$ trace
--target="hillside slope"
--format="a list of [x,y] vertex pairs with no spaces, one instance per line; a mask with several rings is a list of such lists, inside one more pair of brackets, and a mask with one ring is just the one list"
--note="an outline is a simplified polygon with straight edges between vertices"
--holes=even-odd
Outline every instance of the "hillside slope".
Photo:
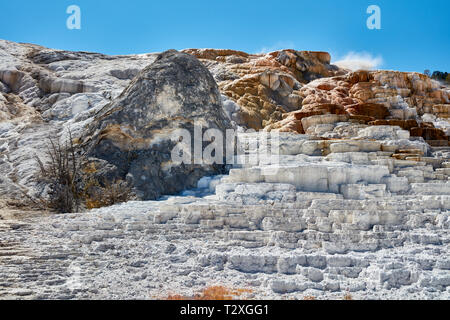
[[[170,294],[190,296],[207,286],[220,285],[246,290],[248,298],[273,299],[303,299],[306,295],[324,299],[340,299],[349,294],[356,299],[450,299],[450,203],[449,88],[421,74],[379,70],[350,72],[331,65],[329,53],[283,50],[265,54],[249,54],[233,50],[193,49],[141,55],[113,56],[91,53],[61,51],[0,40],[0,203],[25,205],[27,198],[38,199],[47,195],[47,185],[36,179],[37,166],[35,155],[44,157],[49,136],[65,141],[70,127],[75,143],[86,150],[91,160],[101,164],[96,174],[123,178],[130,182],[138,200],[154,199],[166,194],[157,201],[134,201],[73,214],[26,216],[0,220],[0,298],[55,299],[146,299],[163,298]],[[175,164],[168,157],[173,146],[167,138],[174,128],[187,128],[190,133],[195,121],[220,130],[234,129],[241,145],[240,153],[233,163],[219,168],[203,164],[193,168]]]

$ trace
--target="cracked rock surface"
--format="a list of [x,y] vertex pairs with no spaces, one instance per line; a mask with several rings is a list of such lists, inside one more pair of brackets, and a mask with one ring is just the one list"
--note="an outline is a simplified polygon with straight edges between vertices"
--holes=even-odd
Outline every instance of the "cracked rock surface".
[[[450,219],[450,183],[442,181],[415,182],[410,176],[399,178],[396,169],[418,165],[412,162],[393,161],[393,171],[376,163],[387,155],[383,152],[333,153],[329,155],[349,156],[330,161],[329,156],[311,156],[284,148],[277,160],[264,158],[256,165],[244,164],[235,166],[228,175],[201,179],[198,189],[156,201],[130,202],[79,214],[69,214],[26,219],[19,222],[7,221],[2,224],[0,257],[1,267],[0,298],[53,299],[148,299],[163,298],[170,294],[192,295],[207,286],[216,285],[252,289],[247,298],[286,299],[314,296],[320,299],[340,299],[348,293],[355,299],[448,299],[450,295],[449,233]],[[282,134],[280,141],[292,147],[305,139],[300,135]],[[295,181],[317,181],[321,174],[325,183],[295,184]],[[341,189],[333,191],[333,182],[340,178]],[[242,138],[253,139],[262,134],[250,134]],[[353,158],[358,165],[349,166]]]
[[[274,299],[301,299],[309,295],[321,299],[341,299],[349,293],[354,299],[450,299],[450,203],[449,88],[422,75],[390,71],[348,72],[331,65],[329,53],[284,50],[262,55],[252,55],[233,50],[189,49],[179,53],[109,56],[94,53],[70,52],[0,40],[0,299],[158,299],[173,294],[191,296],[208,286],[221,285],[238,289],[250,289],[243,298]],[[42,155],[48,134],[65,140],[69,126],[75,139],[103,136],[115,149],[93,149],[96,156],[111,162],[114,155],[140,144],[147,146],[156,133],[166,134],[177,125],[186,126],[197,116],[215,122],[215,127],[241,126],[238,137],[243,146],[243,151],[223,175],[202,177],[206,173],[186,175],[182,187],[169,190],[141,181],[142,198],[155,198],[164,193],[174,193],[198,181],[197,188],[153,201],[135,201],[73,214],[23,214],[26,210],[8,208],[10,203],[20,204],[26,194],[35,198],[45,193],[45,186],[36,182],[34,155]],[[148,162],[149,154],[142,154],[135,168],[124,170],[124,174],[157,169]],[[191,91],[180,93],[177,81],[164,82],[176,74],[192,85]],[[279,136],[265,132],[243,133],[248,128],[279,132]],[[182,66],[173,69],[171,57]],[[170,120],[163,115],[176,110]]]

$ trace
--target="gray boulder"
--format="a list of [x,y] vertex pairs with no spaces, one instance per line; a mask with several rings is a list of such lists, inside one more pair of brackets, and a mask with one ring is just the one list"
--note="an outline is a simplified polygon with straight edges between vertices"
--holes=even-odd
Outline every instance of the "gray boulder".
[[10,91],[7,85],[0,81],[0,93],[9,93]]
[[[201,123],[203,131],[210,128],[220,129],[225,136],[225,130],[231,127],[230,120],[224,112],[218,87],[208,69],[191,55],[171,50],[159,55],[155,61],[138,74],[120,96],[98,112],[82,142],[87,149],[89,157],[105,160],[117,179],[127,180],[132,186],[139,199],[154,199],[167,194],[175,194],[187,188],[195,187],[199,179],[206,175],[218,174],[224,171],[224,165],[176,164],[171,161],[171,153],[178,141],[174,141],[172,134],[175,129],[187,129],[193,139],[194,123]],[[102,176],[112,175],[105,172],[105,168],[98,168]],[[203,142],[203,147],[209,143]]]

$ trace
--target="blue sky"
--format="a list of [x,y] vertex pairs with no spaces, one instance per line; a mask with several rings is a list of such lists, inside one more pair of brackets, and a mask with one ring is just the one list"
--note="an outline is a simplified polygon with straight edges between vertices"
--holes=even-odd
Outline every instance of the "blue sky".
[[[342,59],[351,52],[383,60],[378,68],[422,72],[426,69],[450,71],[450,23],[449,19],[450,1],[446,0],[369,0],[308,0],[285,0],[281,1],[251,0],[193,0],[189,1],[169,0],[108,0],[70,0],[10,1],[2,0],[0,4],[0,38],[20,42],[31,42],[58,49],[100,52],[108,54],[124,54],[162,51],[167,49],[202,48],[231,48],[253,53],[283,48],[293,48],[299,50],[317,50],[331,52],[334,61]],[[81,30],[70,30],[66,28],[66,8],[73,3],[81,8]],[[378,5],[381,10],[381,30],[369,30],[366,26],[367,15],[366,10],[369,5]]]

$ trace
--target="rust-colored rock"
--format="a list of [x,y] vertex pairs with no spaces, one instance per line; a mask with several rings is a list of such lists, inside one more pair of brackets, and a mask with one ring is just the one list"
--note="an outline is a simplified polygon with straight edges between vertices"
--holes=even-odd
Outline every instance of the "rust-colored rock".
[[411,129],[416,128],[419,126],[416,120],[405,120],[392,119],[388,120],[378,120],[367,123],[370,125],[385,125],[398,126],[405,130],[411,131]]
[[450,95],[448,90],[435,81],[422,74],[392,71],[356,71],[346,75],[319,79],[311,82],[300,89],[299,93],[303,99],[302,104],[312,110],[318,105],[329,103],[341,105],[352,115],[368,116],[378,119],[392,118],[402,120],[412,119],[417,115],[421,116],[426,113],[431,113],[441,118],[448,118],[450,114],[449,107]]
[[[266,127],[264,130],[266,131],[285,132],[290,132],[303,134],[304,132],[301,120],[302,118],[303,117],[299,116],[297,112],[292,112],[294,113],[287,114],[289,115],[282,120]],[[300,119],[296,118],[299,117]]]
[[247,127],[259,130],[283,119],[282,114],[302,109],[303,96],[300,92],[302,85],[314,79],[345,74],[345,71],[335,66],[330,65],[331,57],[327,52],[321,52],[286,50],[276,51],[266,54],[249,54],[239,51],[215,49],[188,49],[183,52],[194,55],[205,64],[214,76],[222,93],[235,102],[241,107],[240,118]]
[[385,119],[388,115],[389,117],[389,112],[387,108],[383,105],[382,104],[370,103],[360,103],[358,104],[346,106],[345,110],[351,115],[356,115],[372,117],[376,119]]
[[310,109],[325,104],[335,104],[343,106],[357,104],[359,101],[350,97],[349,92],[350,85],[347,82],[343,81],[341,77],[337,77],[333,78],[329,78],[316,80],[311,82],[299,90],[299,94],[303,97],[303,106]]
[[214,76],[222,93],[240,106],[239,116],[244,126],[259,130],[264,129],[304,133],[300,122],[306,115],[347,114],[350,122],[373,125],[394,125],[410,131],[415,128],[414,134],[436,140],[443,139],[442,134],[432,125],[418,124],[415,120],[428,113],[442,119],[448,119],[450,114],[450,90],[423,74],[392,71],[364,71],[349,72],[330,64],[331,58],[327,52],[298,51],[289,49],[271,52],[267,54],[248,54],[242,51],[214,49],[188,49],[184,51],[198,57],[208,68]]
[[245,53],[245,52],[227,49],[187,49],[182,51],[186,52],[195,56],[199,59],[220,60],[225,60],[221,57],[227,58],[226,57],[238,56],[244,58],[248,58],[249,54]]
[[432,108],[432,113],[440,118],[450,119],[450,104],[437,104],[439,105],[434,105]]
[[352,85],[362,82],[368,82],[372,80],[373,80],[373,75],[370,71],[360,70],[358,71],[352,72],[347,75],[346,78],[347,82],[351,84]]
[[313,106],[309,105],[304,106],[301,110],[303,112],[311,112],[309,113],[317,112],[320,114],[346,114],[345,110],[342,106],[337,104],[325,103],[326,104],[321,104]]
[[361,115],[350,115],[349,119],[353,122],[356,123],[367,124],[376,120],[374,117],[367,116]]
[[411,132],[411,136],[415,136],[422,137],[426,140],[439,140],[448,141],[448,138],[443,130],[436,128],[426,128],[428,127],[423,128],[415,127],[417,128],[413,128],[409,131]]
[[302,108],[302,110],[293,112],[283,115],[283,120],[275,123],[265,128],[266,131],[292,132],[296,132],[301,134],[305,133],[301,120],[304,118],[320,115],[330,114],[345,115],[347,114],[343,107],[338,105],[330,104],[323,104],[313,108]]

